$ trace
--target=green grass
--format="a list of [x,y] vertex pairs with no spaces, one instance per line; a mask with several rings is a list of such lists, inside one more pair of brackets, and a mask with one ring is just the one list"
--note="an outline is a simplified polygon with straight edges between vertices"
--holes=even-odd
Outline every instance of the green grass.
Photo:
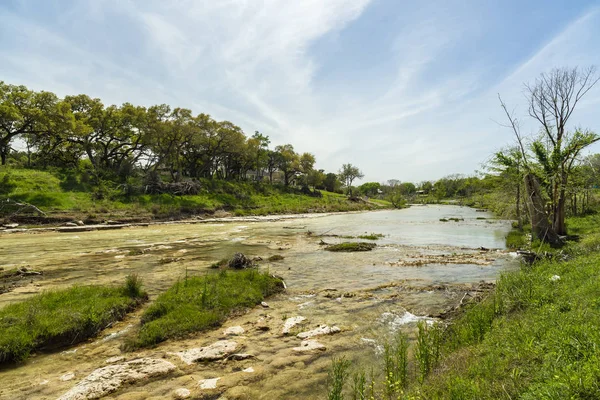
[[507,248],[512,249],[522,249],[528,246],[529,244],[527,233],[522,230],[514,229],[508,233],[506,239],[506,244]]
[[[559,259],[541,261],[517,271],[503,274],[497,283],[497,287],[483,302],[473,305],[444,332],[444,356],[434,373],[427,378],[422,386],[414,386],[412,392],[415,398],[484,399],[506,398],[537,399],[585,399],[600,398],[600,302],[600,248],[599,215],[569,219],[570,232],[585,235],[580,243],[571,243],[560,251],[570,257],[567,261]],[[556,275],[560,279],[550,279]]]
[[[570,242],[560,250],[543,248],[554,252],[555,256],[501,275],[494,290],[486,294],[482,301],[470,303],[454,320],[430,326],[419,324],[416,340],[409,347],[408,374],[404,363],[390,367],[390,351],[384,352],[381,362],[386,377],[407,376],[408,381],[403,388],[389,384],[403,381],[397,378],[375,382],[378,388],[370,398],[377,399],[401,398],[414,399],[600,399],[600,284],[600,215],[568,219],[570,233],[582,235],[580,242]],[[364,372],[359,372],[354,386],[346,390],[357,395],[357,385],[364,394]]]
[[366,234],[357,236],[357,238],[367,240],[378,240],[386,236],[383,234],[373,233],[369,233],[371,234]]
[[142,325],[135,338],[128,341],[125,348],[130,349],[151,346],[171,338],[180,338],[192,333],[207,330],[218,326],[233,312],[257,305],[266,297],[283,290],[282,281],[266,272],[260,272],[254,269],[237,271],[229,271],[225,270],[200,277],[192,277],[177,283],[157,298],[144,313],[142,317]]
[[325,246],[325,250],[333,252],[347,252],[368,251],[372,250],[376,247],[376,243],[354,242],[345,242],[340,244],[330,245],[326,247]]
[[240,216],[321,212],[352,211],[386,208],[391,208],[391,204],[381,200],[375,204],[349,201],[344,195],[322,191],[322,197],[311,197],[277,185],[257,184],[246,182],[234,182],[204,179],[201,184],[203,188],[199,195],[176,196],[167,194],[136,194],[126,197],[114,185],[101,200],[96,194],[97,189],[86,183],[85,175],[72,172],[46,171],[0,167],[0,198],[7,197],[17,201],[33,204],[48,214],[72,214],[80,219],[127,218],[164,219],[199,214],[210,214],[221,209]]
[[0,363],[26,360],[32,351],[39,349],[61,347],[80,342],[96,334],[113,322],[121,319],[145,300],[146,296],[141,289],[141,283],[137,277],[129,277],[125,285],[118,287],[92,286],[79,286],[68,289],[45,292],[22,302],[8,305],[0,310]]

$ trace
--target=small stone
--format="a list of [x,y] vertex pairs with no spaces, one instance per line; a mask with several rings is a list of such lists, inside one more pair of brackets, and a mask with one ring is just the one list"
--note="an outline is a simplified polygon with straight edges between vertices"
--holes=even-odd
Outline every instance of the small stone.
[[204,379],[199,381],[200,388],[203,389],[216,389],[218,380],[222,378],[214,378],[212,379]]
[[282,330],[282,334],[287,335],[293,327],[299,324],[305,320],[306,320],[306,318],[302,316],[295,316],[297,317],[292,317],[285,320],[284,326]]
[[299,352],[308,352],[316,350],[321,351],[325,351],[326,347],[320,343],[314,340],[303,340],[300,346],[298,347],[293,348],[294,351]]
[[64,226],[69,227],[74,227],[79,226],[76,223],[72,222],[68,222],[64,224]]
[[223,333],[224,335],[229,336],[241,335],[246,331],[240,326],[234,326],[226,329]]
[[557,281],[561,279],[562,278],[558,275],[554,275],[549,279],[552,281]]
[[336,326],[330,327],[326,325],[322,325],[317,328],[313,330],[305,332],[302,332],[297,335],[297,337],[303,339],[307,339],[311,338],[315,336],[331,334],[338,333],[341,331],[339,327]]
[[63,375],[59,378],[62,381],[68,381],[74,378],[75,376],[76,375],[72,372],[70,372]]
[[105,361],[106,364],[110,364],[126,360],[124,356],[115,356],[107,359]]
[[269,307],[268,303],[267,303],[263,301],[262,303],[261,301],[261,306],[265,308],[269,308]]
[[82,221],[81,220],[74,222],[79,226],[83,226],[86,224]]
[[232,341],[219,341],[211,345],[205,347],[189,349],[184,351],[172,353],[167,353],[169,354],[177,356],[186,364],[191,365],[195,362],[204,361],[213,361],[225,358],[228,355],[234,352],[237,347],[237,343]]
[[270,330],[270,328],[267,323],[265,318],[261,318],[263,317],[259,318],[256,324],[256,327],[257,329],[262,331],[266,331]]
[[45,385],[49,383],[49,380],[43,380],[39,382],[39,385]]
[[252,373],[256,371],[251,367],[249,367],[245,369],[242,371],[246,373]]
[[189,390],[185,388],[179,388],[174,391],[173,396],[176,399],[185,399],[189,397],[191,393],[190,390]]

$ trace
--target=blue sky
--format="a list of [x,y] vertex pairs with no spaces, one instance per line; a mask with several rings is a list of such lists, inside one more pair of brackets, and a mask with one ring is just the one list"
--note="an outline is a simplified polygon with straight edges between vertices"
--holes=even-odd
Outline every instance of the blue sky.
[[[524,133],[534,133],[538,127],[527,118],[522,85],[554,67],[600,65],[600,1],[431,0],[425,2],[394,0],[182,0],[178,1],[138,0],[63,0],[58,2],[3,0],[0,4],[0,80],[62,95],[84,93],[103,99],[106,104],[129,102],[144,105],[165,103],[211,114],[215,119],[233,121],[251,135],[256,129],[270,136],[273,144],[292,143],[298,151],[311,151],[317,156],[317,167],[333,172],[348,161],[362,168],[367,182],[394,179],[417,182],[456,173],[472,174],[491,154],[512,141],[511,133],[494,121],[504,121],[497,97],[498,92],[523,121]],[[587,95],[572,119],[572,124],[600,132],[600,85]]]

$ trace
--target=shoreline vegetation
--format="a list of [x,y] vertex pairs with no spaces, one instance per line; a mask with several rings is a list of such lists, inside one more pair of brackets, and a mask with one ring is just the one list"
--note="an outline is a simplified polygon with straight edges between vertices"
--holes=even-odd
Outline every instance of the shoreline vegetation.
[[161,294],[157,298],[143,313],[139,330],[125,342],[123,349],[127,351],[153,346],[168,339],[177,339],[195,333],[218,327],[233,313],[259,305],[265,298],[284,290],[285,286],[282,280],[264,271],[252,267],[240,271],[223,269],[218,272],[208,273],[203,276],[186,277]]
[[142,281],[135,275],[130,275],[122,286],[76,286],[68,289],[48,291],[18,303],[10,304],[0,309],[0,364],[25,361],[35,350],[49,350],[73,345],[96,335],[111,324],[124,318],[126,314],[132,312],[149,299],[142,289]]
[[392,208],[392,204],[384,200],[374,199],[350,198],[343,194],[321,191],[319,196],[313,196],[295,188],[256,182],[200,181],[201,190],[196,195],[146,194],[125,195],[118,193],[103,199],[96,199],[91,188],[71,188],[65,183],[70,179],[57,172],[43,171],[0,167],[0,179],[4,170],[5,181],[13,183],[9,188],[4,190],[5,197],[15,203],[33,205],[44,214],[31,209],[18,213],[18,206],[10,207],[10,203],[5,201],[0,208],[0,222],[3,217],[6,224],[17,223],[28,226],[45,225],[69,225],[77,223],[88,225],[108,223],[112,224],[141,223],[160,221],[174,221],[195,218],[251,217],[255,216],[360,211]]
[[600,291],[600,214],[594,213],[583,217],[571,217],[566,220],[573,239],[557,250],[540,241],[528,242],[528,226],[523,230],[514,229],[507,238],[507,247],[534,249],[537,257],[530,263],[523,261],[521,269],[501,274],[494,287],[479,301],[468,303],[451,319],[430,324],[420,322],[417,327],[416,340],[409,344],[407,334],[400,332],[386,343],[378,365],[370,367],[354,365],[343,357],[333,359],[328,382],[328,399],[474,399],[521,398],[528,399],[551,398],[600,398],[600,357],[597,350],[600,346],[600,310],[597,295]]

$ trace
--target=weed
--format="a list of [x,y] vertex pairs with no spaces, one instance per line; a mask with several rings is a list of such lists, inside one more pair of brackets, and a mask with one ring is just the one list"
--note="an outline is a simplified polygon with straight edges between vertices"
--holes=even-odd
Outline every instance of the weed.
[[332,365],[331,370],[329,374],[329,387],[328,400],[343,400],[344,398],[343,392],[344,384],[348,377],[349,373],[350,361],[345,359],[344,356],[340,358],[334,358],[332,361]]

